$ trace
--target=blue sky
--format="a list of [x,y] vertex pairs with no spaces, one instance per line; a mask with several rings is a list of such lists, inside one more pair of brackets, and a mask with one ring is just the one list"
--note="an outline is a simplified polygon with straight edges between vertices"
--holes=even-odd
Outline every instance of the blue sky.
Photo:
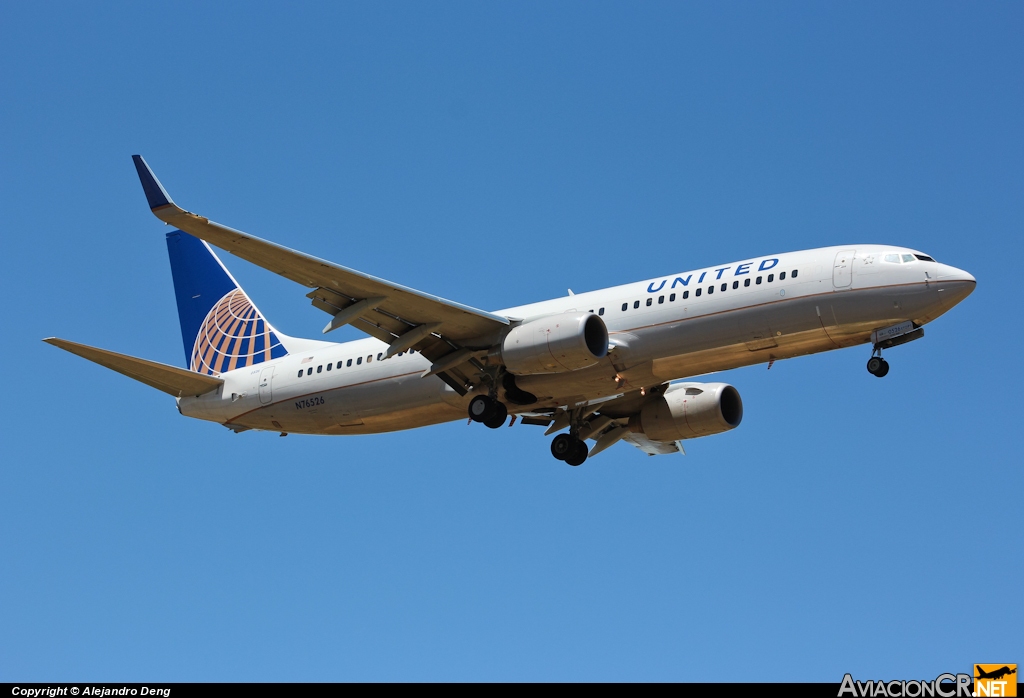
[[[814,680],[930,677],[978,662],[1024,662],[1021,548],[1021,315],[1024,10],[1019,3],[516,3],[309,4],[7,3],[0,13],[0,183],[5,400],[0,401],[0,680]],[[743,395],[746,419],[736,431],[687,443],[688,456],[649,458],[623,444],[575,470],[553,460],[539,428],[491,430],[461,422],[399,434],[338,438],[241,434],[178,416],[169,397],[39,342],[50,334],[177,365],[183,361],[162,225],[148,211],[129,156],[142,152],[179,203],[225,224],[435,294],[488,310],[774,252],[837,244],[883,242],[914,247],[976,275],[979,289],[915,342],[887,353],[893,370],[883,381],[866,374],[864,347],[724,373]],[[326,320],[292,283],[224,254],[225,261],[270,320],[289,335],[316,336]]]

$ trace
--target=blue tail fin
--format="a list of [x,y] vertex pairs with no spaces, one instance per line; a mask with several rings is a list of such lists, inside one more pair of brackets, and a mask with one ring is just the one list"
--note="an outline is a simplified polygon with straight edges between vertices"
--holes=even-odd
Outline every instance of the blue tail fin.
[[287,355],[288,351],[279,339],[279,335],[266,320],[222,264],[207,243],[183,231],[177,230],[166,235],[187,367],[192,371],[213,375]]

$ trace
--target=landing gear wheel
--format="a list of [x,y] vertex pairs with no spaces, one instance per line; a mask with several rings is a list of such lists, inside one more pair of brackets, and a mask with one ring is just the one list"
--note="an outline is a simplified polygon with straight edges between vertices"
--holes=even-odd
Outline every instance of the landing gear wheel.
[[867,371],[873,375],[878,376],[884,362],[881,358],[882,357],[872,356],[867,363]]
[[484,422],[495,413],[496,405],[500,404],[495,401],[487,395],[477,395],[471,401],[468,408],[469,418],[476,422]]
[[573,453],[574,445],[579,441],[568,434],[563,433],[556,436],[551,443],[551,452],[554,457],[559,460],[564,460]]
[[564,459],[567,464],[571,466],[580,466],[587,458],[589,449],[585,441],[576,439],[570,454]]
[[493,413],[483,421],[484,425],[492,429],[496,429],[504,425],[508,415],[506,406],[500,402],[495,402],[493,405]]
[[878,371],[874,375],[880,378],[886,376],[888,373],[890,368],[888,362],[883,359],[881,361],[881,366]]

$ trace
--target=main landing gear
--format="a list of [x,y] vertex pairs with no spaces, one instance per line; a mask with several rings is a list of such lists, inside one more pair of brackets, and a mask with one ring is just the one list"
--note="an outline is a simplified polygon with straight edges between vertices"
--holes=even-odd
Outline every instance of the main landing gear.
[[885,376],[889,371],[889,364],[881,356],[880,350],[877,350],[877,355],[872,356],[867,363],[867,368],[868,372],[875,376],[880,378]]
[[572,466],[580,466],[587,458],[589,449],[585,441],[578,438],[570,434],[563,433],[556,436],[553,440],[551,446],[551,453],[556,459],[561,460]]
[[[589,450],[585,440],[578,438],[582,413],[576,415],[570,425],[570,432],[557,435],[551,443],[551,453],[557,459],[565,462],[571,466],[578,466],[584,463],[588,456]],[[468,409],[469,418],[475,422],[482,423],[489,428],[496,429],[500,427],[505,423],[508,413],[506,406],[495,398],[489,395],[480,394],[473,397],[469,404]]]
[[504,404],[488,395],[477,395],[471,401],[469,405],[468,411],[470,419],[476,422],[482,423],[489,428],[496,429],[502,426],[507,418],[508,414],[507,408]]

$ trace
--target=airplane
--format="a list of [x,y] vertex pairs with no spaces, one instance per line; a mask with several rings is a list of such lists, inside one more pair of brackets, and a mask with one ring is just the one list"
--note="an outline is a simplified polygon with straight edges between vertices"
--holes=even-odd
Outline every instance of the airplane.
[[[651,455],[684,452],[682,441],[732,430],[741,424],[744,406],[737,388],[722,382],[694,382],[693,378],[730,369],[866,344],[873,346],[867,369],[878,378],[890,371],[882,351],[923,337],[925,326],[967,297],[977,285],[974,276],[913,249],[890,245],[852,244],[764,256],[489,312],[397,284],[234,230],[177,206],[140,155],[133,158],[151,213],[174,229],[166,237],[186,361],[184,369],[55,338],[43,340],[174,396],[181,415],[219,423],[232,430],[335,435],[392,432],[468,418],[493,429],[516,423],[547,427],[553,457],[575,467],[622,440]],[[312,305],[331,316],[323,334],[348,324],[370,336],[341,344],[287,336],[271,325],[213,252],[212,245],[305,286]]]
[[1005,665],[1000,668],[990,672],[986,672],[976,665],[976,679],[989,679],[998,680],[1008,675],[1016,673],[1016,668],[1011,668]]

